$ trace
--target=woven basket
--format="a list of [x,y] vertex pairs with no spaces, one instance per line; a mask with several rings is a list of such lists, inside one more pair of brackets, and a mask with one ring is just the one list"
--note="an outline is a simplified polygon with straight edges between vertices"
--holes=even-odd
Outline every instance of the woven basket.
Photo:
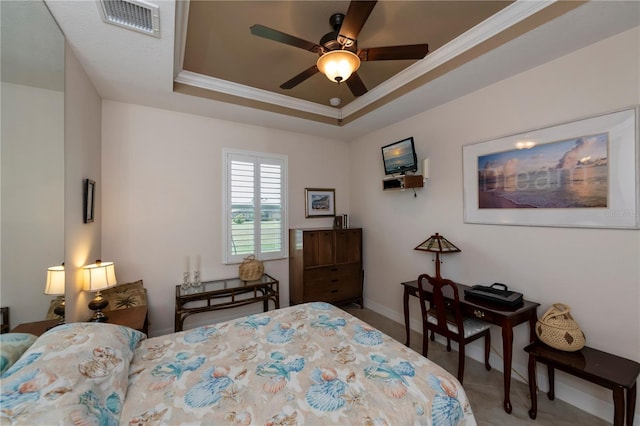
[[241,280],[245,281],[249,281],[256,280],[262,276],[264,272],[264,266],[262,262],[255,259],[254,254],[245,258],[239,267],[239,276]]
[[571,352],[577,351],[581,349],[585,346],[585,338],[584,334],[570,313],[570,306],[559,303],[554,303],[537,322],[536,329],[536,333],[539,339],[546,344],[556,349]]

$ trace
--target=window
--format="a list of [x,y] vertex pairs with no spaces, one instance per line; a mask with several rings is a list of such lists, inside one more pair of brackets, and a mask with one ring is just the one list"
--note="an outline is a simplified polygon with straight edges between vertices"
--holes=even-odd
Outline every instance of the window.
[[252,254],[259,260],[286,258],[286,174],[286,156],[240,151],[224,150],[224,177],[225,183],[224,198],[225,263],[237,263]]

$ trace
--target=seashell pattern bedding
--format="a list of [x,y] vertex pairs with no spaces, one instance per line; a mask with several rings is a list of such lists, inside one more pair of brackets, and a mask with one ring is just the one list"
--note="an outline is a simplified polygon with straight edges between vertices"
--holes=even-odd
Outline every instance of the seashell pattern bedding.
[[369,425],[476,425],[473,414],[463,388],[455,378],[437,365],[344,311],[326,303],[309,303],[146,340],[136,351],[130,369],[130,382],[120,424],[159,424],[308,425],[346,424]]
[[0,378],[0,421],[11,425],[54,424],[151,425],[349,425],[476,425],[466,393],[456,378],[434,363],[351,315],[329,304],[317,302],[294,306],[146,340],[143,334],[129,328],[109,324],[75,323],[57,327],[40,336]]

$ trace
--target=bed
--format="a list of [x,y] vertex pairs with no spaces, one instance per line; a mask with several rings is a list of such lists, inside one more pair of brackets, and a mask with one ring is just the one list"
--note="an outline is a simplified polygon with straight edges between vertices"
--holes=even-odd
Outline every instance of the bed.
[[112,324],[74,323],[60,326],[25,344],[25,352],[1,375],[1,424],[152,425],[192,425],[196,424],[235,425],[325,425],[329,424],[388,425],[476,425],[465,391],[455,377],[424,357],[349,314],[329,304],[319,302],[299,305],[148,339],[138,331]]

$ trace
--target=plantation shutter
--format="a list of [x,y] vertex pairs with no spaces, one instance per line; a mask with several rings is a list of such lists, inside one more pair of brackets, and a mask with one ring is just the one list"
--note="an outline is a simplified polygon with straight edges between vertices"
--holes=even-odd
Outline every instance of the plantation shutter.
[[226,237],[225,254],[225,263],[238,263],[251,254],[261,261],[286,257],[285,246],[285,195],[286,157],[268,155],[256,153],[245,153],[237,151],[227,151],[225,157],[225,233]]

